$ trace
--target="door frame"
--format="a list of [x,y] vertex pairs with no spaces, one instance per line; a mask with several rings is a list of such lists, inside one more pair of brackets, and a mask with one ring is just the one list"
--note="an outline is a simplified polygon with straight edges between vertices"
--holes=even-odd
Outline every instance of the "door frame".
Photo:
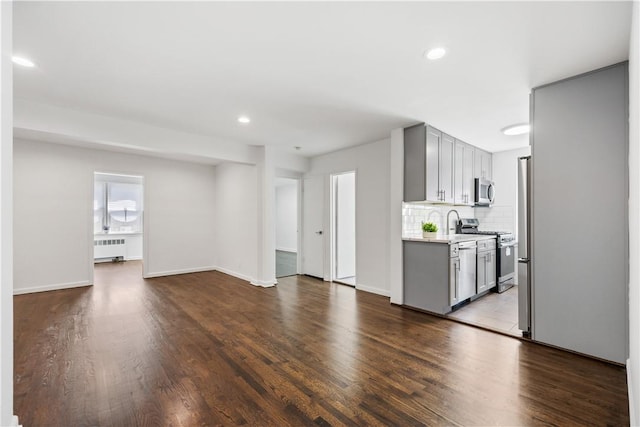
[[[287,174],[281,172],[280,174],[276,174],[275,179],[280,178],[289,179],[295,181],[296,189],[296,218],[297,222],[296,239],[297,250],[296,257],[296,274],[298,275],[302,273],[302,258],[303,246],[302,248],[303,241],[302,237],[303,223],[302,205],[303,189],[302,190],[303,182],[303,177],[296,173]],[[274,235],[277,231],[276,228],[277,226],[274,221]],[[277,204],[274,200],[274,206],[277,210]],[[278,249],[274,247],[274,251]]]
[[[329,201],[328,206],[328,211],[329,237],[327,258],[329,262],[324,264],[329,271],[325,271],[325,276],[329,281],[333,281],[337,280],[336,250],[337,236],[337,222],[336,218],[337,212],[335,200],[336,196],[334,182],[338,176],[349,174],[354,174],[354,203],[355,225],[354,233],[355,235],[355,243],[354,248],[356,260],[354,268],[354,276],[357,282],[357,191],[357,184],[358,178],[357,167],[352,170],[348,170],[329,174],[328,197]],[[354,283],[354,287],[357,285]]]
[[148,190],[147,192],[148,179],[144,174],[135,172],[109,171],[94,170],[91,174],[92,189],[91,194],[91,199],[88,204],[89,210],[88,222],[89,238],[89,251],[88,255],[89,261],[89,267],[88,276],[90,285],[94,285],[94,271],[95,267],[94,256],[94,242],[95,238],[94,229],[94,212],[93,205],[95,174],[101,174],[130,177],[137,177],[141,178],[143,195],[143,206],[142,219],[143,223],[142,232],[142,260],[143,265],[142,278],[148,278],[148,237],[149,233],[148,216]]

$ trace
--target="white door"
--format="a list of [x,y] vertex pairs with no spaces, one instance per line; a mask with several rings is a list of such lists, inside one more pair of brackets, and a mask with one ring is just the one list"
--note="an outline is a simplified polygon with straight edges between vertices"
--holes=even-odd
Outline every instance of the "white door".
[[324,239],[325,237],[323,225],[324,191],[324,181],[322,176],[314,176],[304,179],[303,186],[303,234],[302,273],[324,279]]

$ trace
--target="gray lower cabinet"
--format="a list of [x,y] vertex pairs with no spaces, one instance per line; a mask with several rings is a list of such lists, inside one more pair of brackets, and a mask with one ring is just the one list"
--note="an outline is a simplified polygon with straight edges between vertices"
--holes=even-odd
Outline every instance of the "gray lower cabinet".
[[452,300],[450,298],[450,280],[455,280],[457,276],[455,272],[456,264],[451,262],[450,251],[451,246],[447,244],[403,241],[404,305],[440,314],[445,314],[451,311]]
[[454,306],[460,302],[460,297],[458,292],[460,285],[460,259],[457,257],[453,258],[450,258],[449,263],[449,305]]
[[496,286],[496,239],[490,239],[488,240],[478,241],[477,263],[476,286],[476,292],[479,294]]

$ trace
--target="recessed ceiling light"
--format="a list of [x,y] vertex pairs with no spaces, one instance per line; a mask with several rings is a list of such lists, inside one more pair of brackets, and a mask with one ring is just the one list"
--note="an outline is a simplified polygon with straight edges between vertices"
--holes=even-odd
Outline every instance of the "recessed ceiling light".
[[250,118],[246,116],[239,116],[237,120],[239,123],[246,124],[250,123]]
[[525,134],[529,132],[530,130],[530,125],[528,124],[519,124],[515,125],[509,126],[503,129],[502,130],[503,134],[511,136]]
[[12,56],[12,61],[16,64],[26,67],[30,68],[35,66],[35,64],[30,60],[26,58],[17,56]]
[[437,47],[426,52],[425,57],[430,60],[436,60],[441,58],[446,55],[446,51],[445,49],[441,47]]

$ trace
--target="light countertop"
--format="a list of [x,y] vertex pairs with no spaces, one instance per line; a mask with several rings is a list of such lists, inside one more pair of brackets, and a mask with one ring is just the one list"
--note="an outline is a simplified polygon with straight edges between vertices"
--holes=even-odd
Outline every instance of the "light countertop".
[[452,234],[448,235],[442,234],[435,237],[429,238],[415,237],[403,236],[402,241],[412,241],[428,243],[435,243],[452,244],[469,241],[475,241],[492,239],[496,239],[496,236],[488,235],[464,234]]

